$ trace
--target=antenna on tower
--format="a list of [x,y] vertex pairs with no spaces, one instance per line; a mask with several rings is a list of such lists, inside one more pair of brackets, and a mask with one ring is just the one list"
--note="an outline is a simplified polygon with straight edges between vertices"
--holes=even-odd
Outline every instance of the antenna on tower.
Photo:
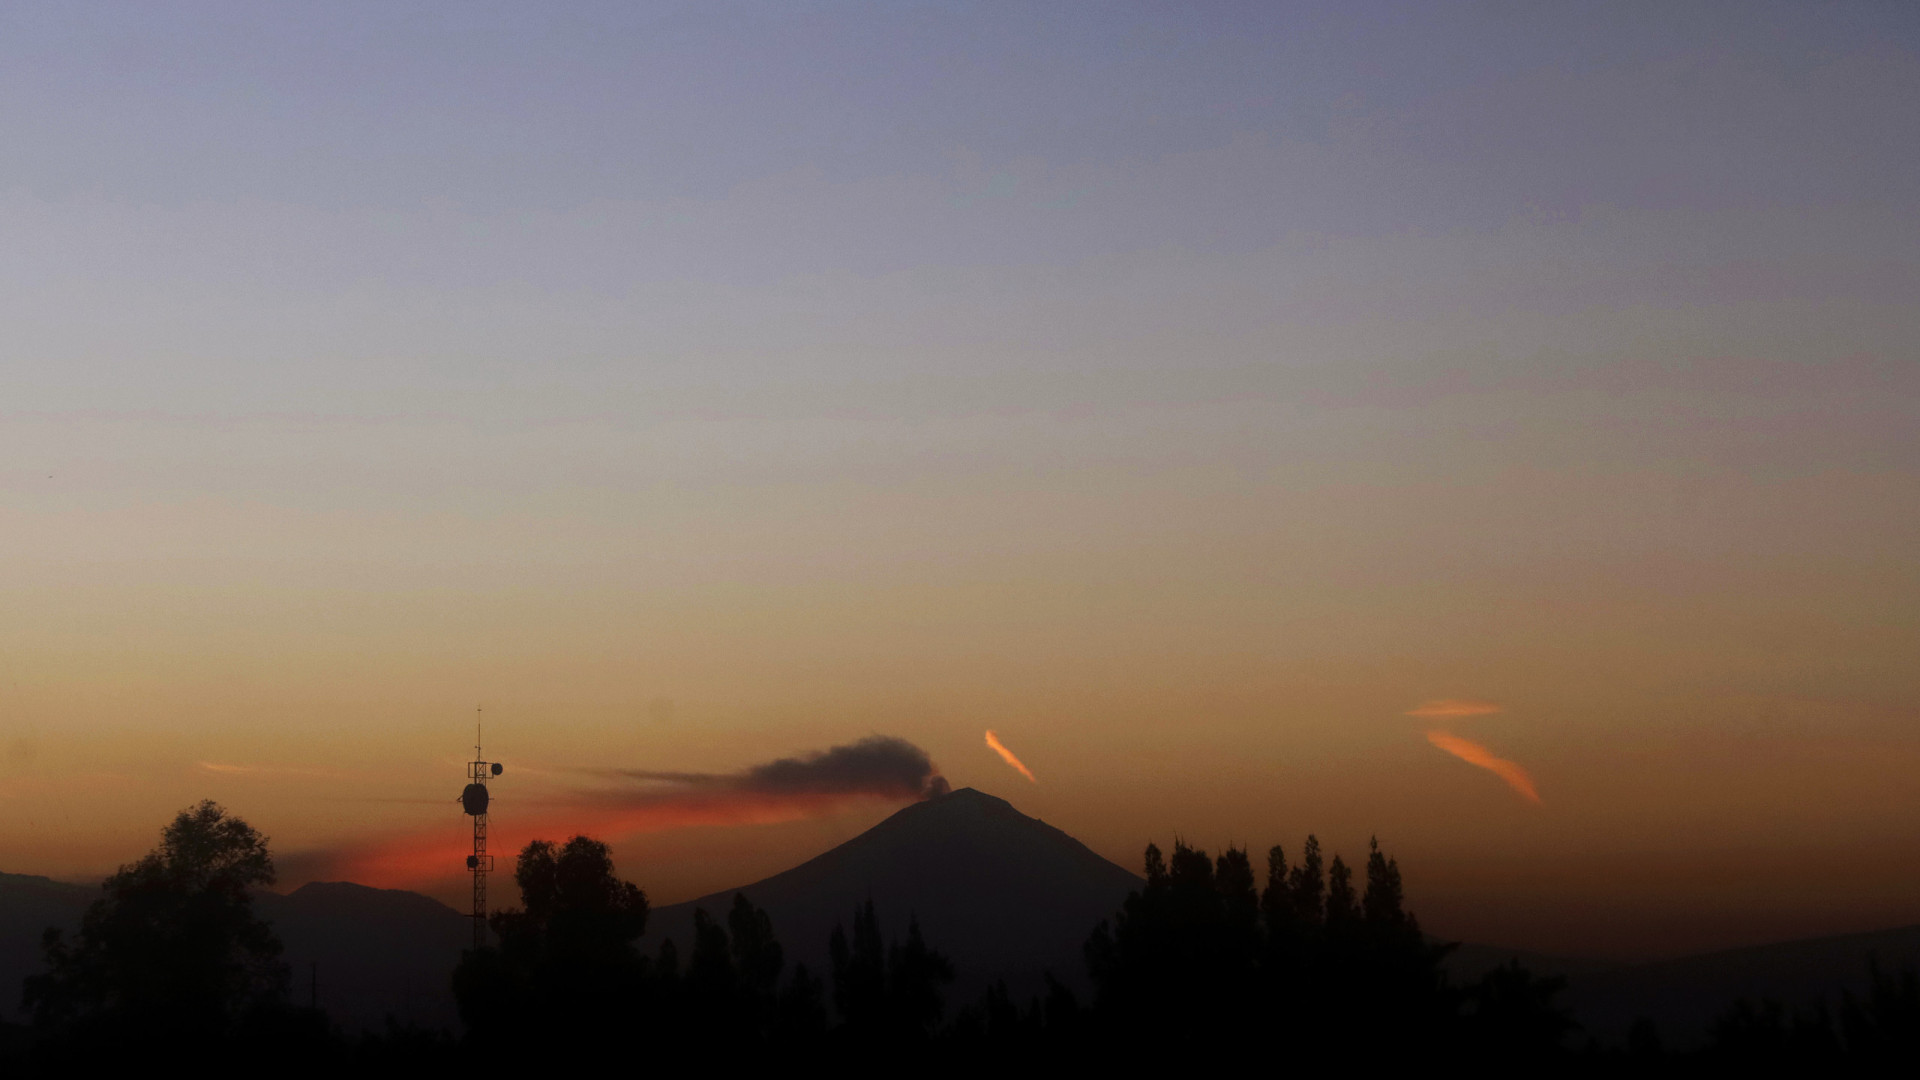
[[472,896],[473,942],[476,949],[484,946],[486,939],[486,876],[494,867],[493,858],[487,851],[488,812],[490,799],[487,781],[502,774],[503,765],[484,760],[481,744],[481,708],[476,706],[476,739],[474,759],[467,766],[468,782],[460,799],[464,813],[473,818],[473,852],[466,860],[473,879]]

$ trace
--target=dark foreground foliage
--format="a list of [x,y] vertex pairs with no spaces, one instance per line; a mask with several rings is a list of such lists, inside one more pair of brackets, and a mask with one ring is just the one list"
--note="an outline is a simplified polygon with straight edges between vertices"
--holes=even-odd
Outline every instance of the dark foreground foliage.
[[348,1040],[320,1012],[291,1006],[278,940],[252,912],[251,891],[274,881],[265,838],[209,801],[179,813],[153,852],[109,878],[72,941],[50,930],[44,942],[47,970],[25,982],[31,1027],[0,1025],[0,1065],[19,1075],[71,1075],[165,1063],[217,1075],[244,1072],[434,1076],[481,1069],[686,1068],[727,1074],[749,1069],[829,1068],[848,1074],[1160,1069],[1240,1058],[1250,1046],[1296,1072],[1465,1067],[1502,1074],[1656,1075],[1910,1071],[1920,1056],[1920,978],[1874,971],[1866,996],[1845,995],[1836,1010],[1738,1002],[1720,1021],[1706,1050],[1670,1054],[1650,1024],[1637,1025],[1624,1047],[1579,1046],[1576,1026],[1555,1001],[1562,984],[1509,964],[1466,986],[1451,985],[1441,965],[1451,947],[1430,942],[1407,909],[1399,866],[1373,845],[1359,874],[1309,836],[1295,865],[1275,846],[1260,877],[1245,850],[1145,849],[1145,882],[1085,943],[1088,1001],[1050,974],[1043,994],[1016,1002],[1002,982],[956,1010],[947,999],[955,970],[909,916],[904,933],[889,936],[870,900],[831,933],[827,973],[787,964],[769,914],[738,894],[722,918],[699,910],[685,956],[671,940],[650,956],[635,947],[650,915],[645,892],[617,876],[608,845],[586,837],[528,845],[514,868],[524,905],[491,916],[498,945],[468,951],[451,977],[466,1035],[396,1027]]
[[1404,906],[1400,868],[1374,846],[1358,879],[1341,857],[1324,864],[1317,841],[1310,837],[1297,867],[1273,848],[1261,883],[1246,852],[1232,849],[1218,857],[1177,843],[1170,859],[1148,847],[1145,885],[1090,936],[1084,952],[1095,992],[1087,1002],[1051,976],[1043,997],[1016,1003],[1002,983],[991,986],[981,1000],[951,1011],[945,998],[955,970],[910,917],[903,935],[889,938],[871,901],[830,936],[827,982],[800,966],[787,970],[768,915],[738,894],[723,921],[699,910],[687,956],[671,941],[650,957],[634,949],[647,915],[642,893],[615,877],[605,844],[578,836],[562,846],[530,845],[515,870],[527,907],[494,916],[500,946],[468,953],[454,979],[475,1050],[534,1060],[556,1045],[601,1056],[644,1044],[659,1058],[722,1068],[807,1060],[863,1072],[913,1065],[919,1071],[991,1066],[999,1070],[1108,1063],[1118,1068],[1174,1062],[1244,1031],[1297,1043],[1303,1062],[1361,1045],[1379,1063],[1461,1059],[1520,1067],[1560,1061],[1571,1022],[1552,1003],[1558,984],[1508,967],[1463,990],[1449,985],[1439,965],[1449,948],[1430,944]]
[[214,1063],[244,1061],[264,1048],[332,1049],[324,1015],[287,1005],[288,973],[272,930],[252,913],[251,891],[275,880],[264,837],[210,801],[181,811],[164,830],[158,848],[104,881],[103,895],[89,907],[73,940],[50,928],[42,941],[48,970],[25,980],[22,1002],[34,1021],[33,1052],[44,1063],[79,1069],[172,1055],[189,1055]]
[[1911,969],[1896,976],[1871,965],[1866,996],[1843,993],[1837,1015],[1822,1002],[1803,1008],[1790,1010],[1777,1001],[1739,1001],[1715,1023],[1709,1055],[1724,1067],[1751,1072],[1786,1071],[1809,1073],[1840,1062],[1877,1075],[1910,1075],[1920,1070],[1920,979]]

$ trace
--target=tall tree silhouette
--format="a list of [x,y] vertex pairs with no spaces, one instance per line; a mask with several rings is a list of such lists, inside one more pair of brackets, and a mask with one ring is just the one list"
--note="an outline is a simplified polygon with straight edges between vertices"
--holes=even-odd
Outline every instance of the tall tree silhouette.
[[851,940],[840,925],[833,929],[829,942],[834,1005],[843,1024],[856,1033],[877,1032],[886,1027],[886,987],[885,948],[873,902],[869,900],[854,912]]
[[756,907],[742,894],[736,894],[728,918],[733,959],[739,974],[739,981],[744,991],[757,999],[772,999],[777,994],[779,978],[784,964],[783,950],[775,936],[771,920],[766,911]]
[[1564,978],[1539,978],[1520,966],[1517,961],[1490,970],[1465,992],[1467,1042],[1478,1048],[1485,1060],[1513,1069],[1550,1063],[1560,1052],[1564,1038],[1576,1025],[1553,1001],[1566,984]]
[[[1264,890],[1256,896],[1252,866],[1245,850],[1229,848],[1216,859],[1177,841],[1169,860],[1150,844],[1145,857],[1146,881],[1087,942],[1086,957],[1096,988],[1094,1021],[1105,1042],[1126,1048],[1127,1058],[1176,1058],[1183,1048],[1205,1045],[1223,1031],[1257,1029],[1276,1038],[1290,1031],[1301,1047],[1366,1047],[1371,1061],[1388,1061],[1437,1052],[1458,1034],[1459,995],[1448,988],[1438,963],[1446,950],[1427,944],[1405,904],[1399,866],[1374,844],[1370,847],[1365,895],[1358,894],[1346,860],[1335,856],[1323,874],[1319,842],[1309,836],[1300,866],[1290,868],[1280,847],[1269,849]],[[1543,1044],[1556,1046],[1565,1026],[1528,1028],[1546,1032]],[[1320,1052],[1296,1050],[1295,1064],[1320,1060]],[[1162,1040],[1142,1049],[1137,1036],[1149,1031]]]
[[1150,844],[1146,854],[1147,880],[1143,888],[1130,895],[1110,925],[1102,922],[1087,944],[1086,959],[1099,991],[1096,1003],[1105,1019],[1119,1031],[1157,1029],[1173,1042],[1204,1038],[1207,1033],[1244,1020],[1252,1003],[1249,996],[1258,962],[1259,921],[1250,865],[1244,852],[1231,849],[1216,863],[1204,851],[1176,842],[1171,859],[1163,864],[1158,848]]
[[582,1044],[605,1042],[643,994],[645,967],[633,943],[645,929],[650,905],[640,887],[617,877],[608,844],[577,835],[558,848],[551,841],[535,841],[522,850],[514,871],[524,907],[498,912],[489,919],[500,945],[466,952],[454,975],[455,996],[468,1033],[484,1031],[488,1037],[513,1046],[530,1046],[541,1036],[561,1036]]
[[1344,931],[1358,920],[1360,913],[1352,881],[1352,872],[1337,853],[1329,864],[1324,919],[1330,932]]
[[1305,923],[1316,924],[1323,920],[1326,888],[1320,845],[1315,835],[1309,835],[1305,842],[1301,865],[1293,869],[1290,875],[1288,893],[1292,900],[1297,917]]
[[854,911],[852,938],[838,925],[829,938],[834,1003],[844,1025],[837,1033],[842,1044],[885,1051],[928,1041],[936,1030],[944,1011],[944,989],[955,977],[950,959],[926,944],[916,918],[910,918],[907,939],[886,947],[873,902],[869,900]]
[[685,974],[676,981],[669,972],[655,971],[656,990],[672,987],[673,999],[662,1003],[683,1036],[708,1045],[707,1059],[740,1062],[777,1047],[790,1051],[816,1045],[826,1028],[822,986],[801,964],[783,989],[780,979],[785,957],[768,913],[737,892],[728,911],[725,928],[702,908],[694,911],[694,943]]
[[1297,918],[1296,905],[1289,882],[1289,869],[1281,845],[1273,845],[1268,851],[1266,881],[1260,897],[1261,914],[1269,934],[1283,933]]
[[891,1013],[895,1031],[916,1042],[930,1037],[941,1021],[944,1009],[944,987],[954,979],[954,968],[945,955],[928,946],[923,937],[917,918],[910,917],[906,941],[893,944],[889,951],[888,986]]
[[86,911],[73,940],[51,928],[42,939],[47,971],[25,980],[23,1002],[46,1037],[61,1040],[76,1056],[93,1057],[191,1047],[202,1053],[246,1039],[272,1038],[290,1042],[325,1038],[324,1025],[292,1017],[286,1003],[288,971],[272,928],[253,913],[251,891],[275,880],[266,838],[212,801],[204,801],[177,814],[152,852],[119,870],[102,884],[103,894]]
[[1736,1068],[1769,1075],[1793,1072],[1885,1076],[1910,1074],[1920,1049],[1920,974],[1909,968],[1896,974],[1883,970],[1876,960],[1868,960],[1868,992],[1842,991],[1837,1018],[1824,1000],[1791,1010],[1776,1000],[1739,1000],[1715,1021],[1705,1059],[1721,1070]]
[[1404,909],[1404,891],[1400,872],[1396,861],[1383,855],[1379,848],[1377,838],[1371,839],[1366,872],[1365,890],[1361,902],[1362,916],[1368,925],[1379,928],[1396,929],[1410,928],[1417,931],[1417,924]]

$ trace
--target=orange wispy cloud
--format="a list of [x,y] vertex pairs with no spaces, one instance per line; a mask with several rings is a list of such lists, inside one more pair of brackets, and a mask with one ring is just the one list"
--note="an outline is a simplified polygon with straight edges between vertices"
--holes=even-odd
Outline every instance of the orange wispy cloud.
[[1404,715],[1421,719],[1455,719],[1500,713],[1502,709],[1498,705],[1481,701],[1457,699],[1439,699],[1427,701],[1408,711]]
[[1436,728],[1427,732],[1428,741],[1434,746],[1468,763],[1491,771],[1505,781],[1515,792],[1537,804],[1541,801],[1531,778],[1524,768],[1516,762],[1498,757],[1482,745]]
[[992,730],[987,730],[985,734],[985,744],[996,753],[1010,766],[1031,782],[1037,783],[1035,776],[1011,751],[1002,744]]

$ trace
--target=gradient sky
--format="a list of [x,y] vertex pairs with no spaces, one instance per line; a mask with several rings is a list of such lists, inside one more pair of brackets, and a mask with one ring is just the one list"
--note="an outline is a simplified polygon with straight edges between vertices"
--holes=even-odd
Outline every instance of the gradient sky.
[[[173,810],[210,795],[270,833],[292,873],[329,852],[441,831],[455,860],[466,828],[454,802],[478,704],[503,776],[494,819],[559,825],[587,768],[724,773],[881,733],[924,747],[950,782],[1000,794],[1132,867],[1145,841],[1297,846],[1308,830],[1351,857],[1375,833],[1406,867],[1411,905],[1435,932],[1562,952],[1638,956],[1920,920],[1920,8],[1907,4],[20,4],[0,8],[0,869],[84,879],[144,852]],[[749,881],[818,853],[900,805],[881,799],[623,829],[620,867],[665,902]],[[1444,748],[1463,739],[1524,770],[1539,802]],[[1035,774],[1030,783],[982,741],[988,728]],[[458,898],[453,871],[405,883]]]

